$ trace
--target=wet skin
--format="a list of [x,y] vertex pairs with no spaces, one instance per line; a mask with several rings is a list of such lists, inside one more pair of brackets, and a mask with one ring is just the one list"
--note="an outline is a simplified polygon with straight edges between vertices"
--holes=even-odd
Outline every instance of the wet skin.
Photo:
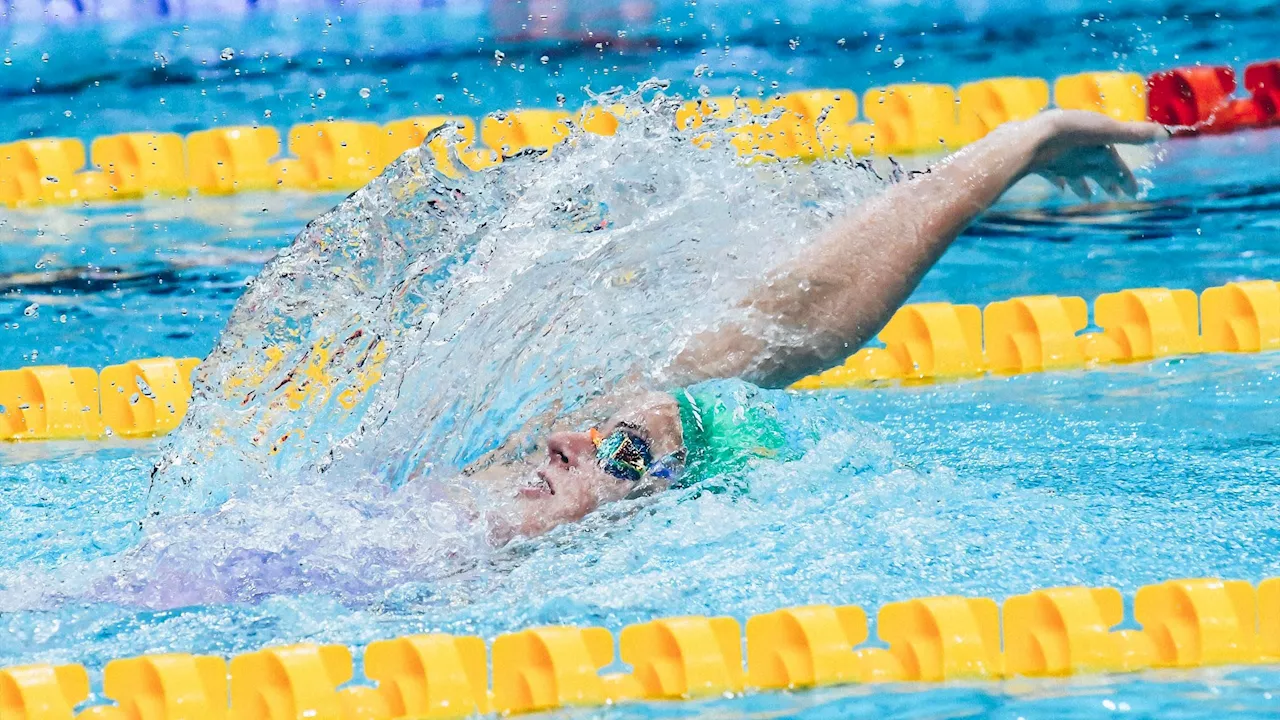
[[[547,436],[545,456],[525,478],[525,483],[517,488],[513,515],[509,521],[515,534],[531,536],[543,533],[559,524],[579,520],[602,504],[666,489],[667,480],[648,475],[636,482],[620,479],[604,471],[597,458],[596,447],[588,431],[559,431]],[[654,459],[682,450],[682,438],[678,404],[669,394],[649,393],[635,397],[597,429],[603,437],[620,427],[626,427],[647,441]]]
[[[921,173],[850,209],[794,259],[767,273],[765,279],[742,299],[735,315],[694,337],[668,369],[671,387],[685,387],[711,378],[741,378],[764,387],[783,388],[806,375],[838,364],[882,327],[961,231],[1017,181],[1034,173],[1088,200],[1098,191],[1118,197],[1136,194],[1139,184],[1114,145],[1154,143],[1169,138],[1168,130],[1152,123],[1118,121],[1094,112],[1053,110],[1024,121],[1008,123]],[[520,462],[486,467],[485,474],[505,472],[523,483],[513,490],[514,500],[491,530],[491,539],[500,545],[517,535],[536,536],[562,523],[577,521],[602,504],[665,488],[668,482],[648,476],[635,483],[613,477],[601,468],[589,432],[554,432],[545,440],[546,456],[536,467]],[[599,431],[606,436],[622,423],[631,423],[649,443],[655,459],[682,447],[678,405],[668,394],[650,393],[627,401]]]

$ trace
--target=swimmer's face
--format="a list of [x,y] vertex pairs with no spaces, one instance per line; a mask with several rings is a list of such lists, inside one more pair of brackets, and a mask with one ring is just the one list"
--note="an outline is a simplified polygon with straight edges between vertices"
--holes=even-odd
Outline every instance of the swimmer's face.
[[[659,491],[666,488],[667,481],[649,474],[637,481],[624,480],[605,472],[597,458],[597,448],[589,432],[555,432],[547,438],[546,455],[527,484],[517,491],[520,508],[519,533],[526,535],[537,535],[559,524],[578,520],[601,505],[631,496]],[[652,393],[637,397],[597,429],[605,437],[622,426],[645,440],[654,460],[682,450],[682,440],[678,405],[668,394]]]

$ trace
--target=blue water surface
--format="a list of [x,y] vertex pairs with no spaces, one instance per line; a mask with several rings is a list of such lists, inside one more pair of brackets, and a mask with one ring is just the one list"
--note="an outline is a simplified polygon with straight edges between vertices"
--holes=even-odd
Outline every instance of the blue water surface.
[[[103,585],[26,604],[35,583],[103,572],[139,542],[150,472],[161,442],[57,443],[0,447],[0,665],[37,661],[82,662],[95,673],[111,658],[164,650],[230,654],[284,641],[362,643],[417,631],[495,634],[541,623],[623,625],[663,615],[724,614],[738,617],[803,603],[856,603],[871,610],[892,600],[950,592],[995,598],[1061,584],[1112,585],[1126,592],[1167,578],[1206,575],[1250,580],[1279,575],[1280,354],[1175,358],[1107,369],[774,397],[823,434],[798,462],[754,467],[747,497],[668,495],[520,544],[429,581],[400,576],[374,592],[346,593],[339,581],[253,593],[261,568],[221,566],[250,584],[236,599],[160,610],[127,600]],[[188,131],[218,124],[278,124],[337,117],[383,121],[428,112],[476,114],[514,106],[576,105],[586,84],[598,90],[655,76],[672,79],[676,91],[753,94],[818,86],[864,87],[913,80],[957,82],[1004,74],[1052,75],[1086,69],[1151,70],[1179,63],[1253,61],[1275,52],[1273,3],[1151,2],[813,5],[702,3],[656,4],[643,19],[574,19],[540,39],[494,10],[355,17],[341,12],[253,15],[235,24],[157,19],[129,26],[11,27],[0,92],[12,117],[2,141],[35,134],[85,137],[127,129]],[[0,368],[48,362],[95,366],[151,355],[202,356],[210,350],[248,279],[308,221],[342,198],[332,194],[264,193],[0,212]],[[1084,206],[1022,188],[967,231],[911,298],[978,304],[1026,293],[1094,295],[1138,285],[1201,288],[1241,279],[1280,278],[1280,129],[1168,143],[1141,176],[1151,189],[1138,201]],[[1280,676],[1272,666],[920,688],[857,687],[565,712],[570,716],[868,717],[1273,717]]]

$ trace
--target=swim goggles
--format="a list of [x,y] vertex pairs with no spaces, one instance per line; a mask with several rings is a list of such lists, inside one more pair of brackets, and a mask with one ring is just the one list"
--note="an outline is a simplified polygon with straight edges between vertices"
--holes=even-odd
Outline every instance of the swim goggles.
[[683,449],[654,461],[649,443],[642,435],[627,427],[621,425],[605,437],[595,428],[590,428],[589,435],[596,448],[597,462],[603,471],[618,479],[631,482],[638,482],[647,475],[669,479],[683,466]]

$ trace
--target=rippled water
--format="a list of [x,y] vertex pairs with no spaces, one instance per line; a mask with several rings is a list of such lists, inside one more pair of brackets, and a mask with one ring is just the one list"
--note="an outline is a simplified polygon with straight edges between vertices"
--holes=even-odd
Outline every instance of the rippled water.
[[[1280,360],[1270,355],[1194,358],[1087,373],[1068,373],[778,399],[788,413],[828,425],[823,440],[798,463],[758,467],[750,476],[751,494],[737,501],[710,494],[691,501],[674,493],[523,543],[429,582],[400,577],[391,589],[361,599],[300,587],[251,602],[212,603],[156,612],[119,602],[55,603],[56,609],[10,613],[5,658],[62,658],[98,665],[110,657],[157,648],[233,652],[284,638],[364,643],[376,638],[426,630],[492,634],[541,622],[599,623],[613,628],[661,614],[723,613],[741,617],[788,604],[849,601],[867,606],[940,591],[1000,597],[1046,585],[1069,583],[1112,584],[1126,591],[1167,577],[1205,574],[1258,579],[1280,573],[1280,536],[1276,532],[1278,450],[1274,433]],[[5,487],[20,517],[49,535],[4,539],[21,553],[9,566],[26,569],[75,564],[87,557],[121,559],[140,511],[145,461],[101,454],[87,467],[125,479],[117,486],[82,487],[80,472],[47,462],[23,469],[22,484]],[[1217,712],[1224,703],[1259,703],[1276,676],[1264,671],[1157,674],[1140,684],[1121,679],[949,689],[924,701],[878,691],[871,699],[874,708],[909,710],[921,702],[987,711],[1008,705],[1046,712],[1084,702],[1093,709],[1104,700],[1168,707],[1171,696],[1202,699],[1192,714]],[[811,708],[861,706],[866,690],[762,700]],[[379,532],[395,538],[402,525],[343,527],[346,533]],[[70,502],[92,518],[64,515],[61,504]],[[727,707],[728,712],[760,709],[754,702]],[[403,570],[381,557],[388,575]]]
[[[952,592],[999,597],[1057,583],[1111,584],[1125,591],[1173,576],[1213,575],[1251,579],[1280,575],[1276,513],[1280,442],[1276,434],[1280,355],[1193,357],[1109,369],[815,395],[772,395],[791,420],[822,429],[800,462],[754,467],[747,497],[665,495],[612,508],[579,525],[494,552],[440,505],[449,473],[540,408],[595,387],[594,377],[661,365],[668,330],[690,332],[740,289],[749,271],[796,249],[825,215],[878,183],[851,165],[737,167],[719,152],[695,153],[639,123],[617,140],[596,139],[450,187],[412,160],[317,223],[246,294],[244,284],[310,220],[343,198],[279,193],[0,214],[0,367],[47,361],[98,365],[147,354],[207,355],[234,314],[211,371],[216,381],[270,341],[295,344],[293,360],[316,338],[359,327],[389,344],[385,373],[406,380],[396,393],[380,388],[350,409],[312,399],[305,414],[273,412],[261,396],[243,407],[207,390],[194,418],[241,439],[223,449],[192,430],[169,440],[91,446],[58,443],[0,448],[0,664],[50,659],[100,667],[109,658],[161,650],[232,653],[274,642],[305,640],[352,643],[425,630],[493,634],[537,623],[622,624],[683,612],[745,615],[806,602],[855,602],[869,608],[904,597]],[[478,101],[447,91],[444,109],[469,112],[546,99],[540,86],[583,100],[576,87],[616,64],[619,84],[654,75],[677,78],[669,91],[730,90],[755,71],[788,87],[853,84],[845,68],[889,82],[894,52],[909,55],[902,71],[952,81],[1034,65],[1047,73],[1101,67],[1262,56],[1270,9],[1237,4],[1216,24],[1210,6],[1163,9],[1172,19],[1152,24],[1146,5],[1111,9],[1102,33],[1079,12],[1046,10],[1039,20],[932,29],[926,10],[887,21],[816,14],[789,26],[802,40],[794,52],[767,22],[711,55],[712,75],[692,80],[702,30],[674,29],[690,48],[562,49],[512,41],[507,54],[527,69],[492,68],[492,47],[446,35],[454,54],[372,52],[383,68],[336,74],[271,65],[261,84],[224,66],[193,70],[190,82],[153,81],[136,43],[123,68],[29,99],[7,69],[25,123],[98,131],[138,118],[176,129],[200,96],[225,121],[254,120],[269,101],[288,119],[336,114],[383,119],[409,113],[456,69]],[[1140,202],[1083,208],[1026,185],[970,230],[926,278],[914,299],[980,303],[1028,292],[1085,295],[1143,285],[1201,288],[1239,278],[1280,277],[1280,131],[1169,144],[1143,175],[1152,188]],[[927,692],[857,688],[573,713],[616,716],[719,715],[1056,717],[1114,712],[1201,716],[1272,714],[1280,677],[1265,667],[943,688]],[[394,100],[358,103],[333,87],[366,85],[385,68]],[[151,493],[153,463],[186,455],[207,464],[167,469]],[[583,68],[560,76],[538,70],[542,52]],[[363,435],[330,462],[328,445],[352,431]],[[593,202],[618,222],[590,233]],[[328,252],[340,274],[318,274],[312,257]],[[306,89],[323,82],[329,99],[309,110]],[[674,306],[681,319],[670,328],[647,319]],[[338,24],[332,47],[363,47]],[[316,422],[269,455],[273,441],[307,423]],[[626,336],[621,347],[604,342],[612,321]],[[1054,42],[1021,42],[1031,24]],[[557,326],[565,318],[582,321],[582,334]],[[38,72],[38,55],[10,70]],[[419,297],[395,294],[412,277]],[[216,29],[200,47],[220,49]]]
[[135,358],[162,355],[204,357],[248,281],[307,221],[334,204],[333,195],[256,194],[186,203],[130,202],[82,208],[52,208],[35,212],[6,212],[0,216],[0,363],[5,368],[48,363],[98,367]]

